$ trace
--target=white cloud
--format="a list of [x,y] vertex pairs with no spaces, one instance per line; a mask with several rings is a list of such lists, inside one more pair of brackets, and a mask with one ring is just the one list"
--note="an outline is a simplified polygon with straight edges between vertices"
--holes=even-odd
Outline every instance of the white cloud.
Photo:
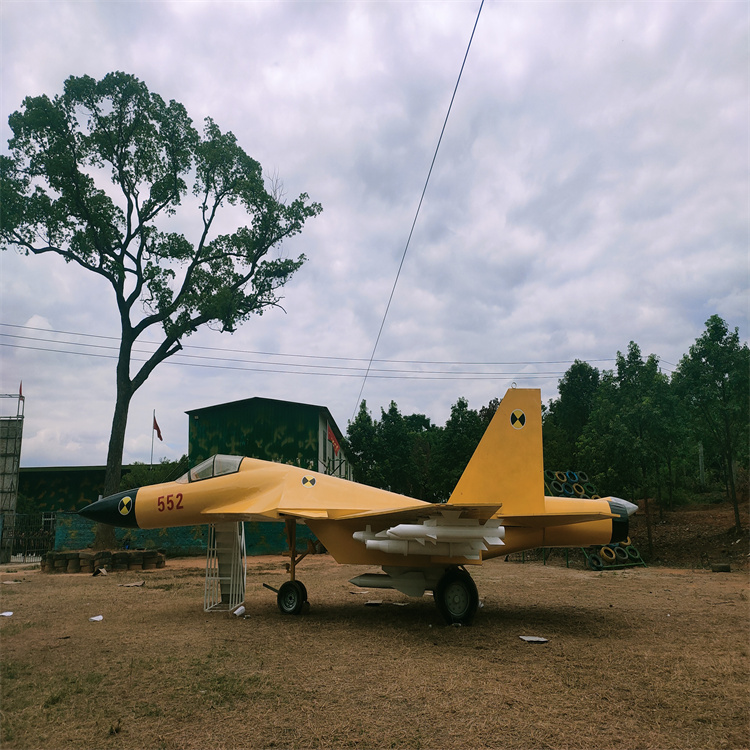
[[[611,358],[634,339],[644,351],[676,363],[716,311],[748,336],[748,12],[742,3],[577,3],[487,4],[483,10],[376,358],[487,363]],[[185,343],[234,349],[237,353],[189,352],[259,360],[241,350],[369,359],[478,8],[462,3],[54,3],[6,3],[2,28],[2,145],[10,135],[6,117],[29,95],[57,94],[67,76],[122,70],[139,75],[153,91],[184,103],[197,126],[209,115],[272,174],[278,173],[290,198],[305,190],[325,211],[282,250],[289,257],[304,252],[310,260],[285,288],[283,307],[253,320],[229,337],[202,330]],[[114,397],[113,360],[1,347],[0,390],[10,392],[22,378],[28,399],[23,465],[104,463]],[[149,460],[153,408],[165,437],[156,454],[176,457],[187,450],[185,410],[256,395],[326,404],[344,428],[361,387],[360,378],[269,373],[163,364],[134,398],[126,442],[126,460]],[[118,333],[112,295],[104,284],[51,256],[25,258],[7,251],[0,255],[0,322],[109,337]],[[510,381],[499,375],[493,380],[368,380],[363,394],[373,412],[395,399],[403,413],[422,412],[441,424],[461,394],[476,408],[502,393]],[[553,396],[562,364],[480,368],[542,387],[545,399]],[[44,334],[44,338],[87,343],[87,339]],[[196,220],[180,216],[175,225],[188,229]],[[336,360],[295,360],[332,367]],[[0,342],[41,346],[5,336]]]

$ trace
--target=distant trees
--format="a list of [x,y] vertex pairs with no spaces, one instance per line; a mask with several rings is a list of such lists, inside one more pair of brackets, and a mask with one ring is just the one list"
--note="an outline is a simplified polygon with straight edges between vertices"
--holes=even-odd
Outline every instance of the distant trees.
[[706,330],[683,358],[671,378],[660,371],[658,358],[653,354],[644,359],[637,344],[631,342],[625,355],[618,352],[615,370],[601,373],[586,421],[565,432],[559,414],[565,414],[581,400],[577,391],[563,388],[571,379],[566,376],[561,383],[560,396],[546,411],[544,424],[545,448],[549,440],[551,454],[573,468],[584,468],[604,492],[633,498],[656,498],[660,511],[674,507],[675,490],[689,491],[701,488],[699,477],[699,447],[703,445],[708,473],[722,480],[735,508],[735,525],[741,528],[736,477],[738,472],[747,477],[750,386],[750,355],[747,344],[741,344],[738,331],[730,332],[722,319],[714,314],[706,323]]
[[173,481],[186,472],[189,467],[188,457],[185,453],[178,461],[173,461],[163,457],[160,462],[152,465],[141,462],[135,462],[124,467],[119,489],[124,490]]
[[[585,470],[602,493],[645,500],[649,527],[651,518],[649,498],[655,500],[660,513],[675,507],[677,497],[702,489],[698,455],[702,445],[708,484],[721,482],[734,505],[736,527],[741,528],[737,477],[748,477],[750,382],[750,351],[740,342],[738,330],[730,331],[721,317],[714,315],[706,322],[706,330],[683,358],[671,378],[661,370],[658,357],[653,354],[644,357],[637,343],[631,341],[625,354],[618,352],[615,369],[601,371],[577,359],[559,382],[559,396],[543,409],[543,433],[546,468]],[[458,398],[444,427],[435,426],[423,415],[402,416],[395,402],[375,421],[364,403],[347,431],[356,480],[436,503],[448,499],[498,406],[498,398],[475,412],[464,398]]]
[[544,420],[544,435],[545,457],[548,466],[567,467],[580,466],[580,452],[577,446],[577,440],[589,419],[593,406],[593,401],[599,385],[600,375],[598,370],[585,362],[576,360],[560,381],[558,386],[559,398],[551,403],[545,413]]
[[750,353],[747,344],[741,344],[738,330],[730,331],[720,316],[714,315],[706,322],[706,330],[681,360],[673,378],[673,384],[683,403],[689,422],[692,443],[707,446],[717,461],[735,511],[736,528],[741,528],[736,480],[736,467],[742,467],[747,471],[749,435],[748,403],[750,391]]
[[354,480],[430,502],[444,502],[450,495],[477,445],[499,402],[496,398],[479,411],[470,409],[466,399],[460,397],[452,408],[450,417],[444,428],[436,426],[424,415],[416,414],[405,416],[401,414],[395,402],[391,402],[388,411],[382,410],[380,421],[374,420],[363,401],[355,419],[349,425],[347,433],[348,451],[352,461]]

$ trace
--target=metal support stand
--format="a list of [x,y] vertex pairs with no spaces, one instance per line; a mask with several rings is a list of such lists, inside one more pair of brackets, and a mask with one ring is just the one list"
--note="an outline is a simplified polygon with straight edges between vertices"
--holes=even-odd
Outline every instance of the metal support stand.
[[232,611],[244,601],[246,586],[246,561],[244,531],[244,524],[240,522],[209,525],[204,602],[204,611]]

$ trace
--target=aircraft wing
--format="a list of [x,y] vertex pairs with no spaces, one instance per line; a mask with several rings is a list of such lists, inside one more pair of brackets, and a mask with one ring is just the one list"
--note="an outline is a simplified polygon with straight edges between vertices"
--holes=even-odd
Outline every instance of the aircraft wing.
[[263,501],[254,498],[250,500],[238,500],[223,506],[213,507],[202,512],[207,522],[222,521],[258,521],[281,520],[288,517],[303,519],[331,519],[330,510],[322,508],[309,508],[288,506],[282,503],[280,499]]
[[387,522],[396,521],[400,522],[417,521],[441,514],[445,515],[452,514],[457,517],[477,519],[486,521],[491,518],[497,513],[501,506],[470,506],[466,505],[454,506],[447,504],[438,504],[421,502],[417,505],[409,506],[390,511],[384,510],[374,510],[345,515],[346,519],[375,519]]
[[402,520],[424,518],[435,513],[438,506],[379,489],[292,467],[284,466],[269,470],[266,465],[259,470],[271,474],[269,479],[258,473],[247,490],[233,491],[225,501],[210,505],[200,512],[206,521],[277,520],[292,518],[303,520],[341,520],[361,518],[392,517]]
[[286,518],[296,518],[300,520],[348,520],[359,519],[382,522],[386,524],[394,523],[417,522],[445,511],[452,511],[465,518],[478,518],[486,521],[497,511],[498,507],[487,508],[481,507],[473,508],[466,506],[451,508],[445,505],[427,503],[419,501],[412,505],[364,511],[335,508],[313,508],[297,507],[293,504],[272,500],[262,503],[258,502],[257,498],[251,501],[240,500],[226,505],[205,510],[202,514],[207,517],[207,522],[218,520],[225,521],[282,520]]
[[207,517],[207,521],[264,521],[291,518],[302,520],[351,520],[360,519],[385,524],[417,522],[440,514],[487,521],[499,512],[501,505],[452,506],[448,504],[436,504],[413,500],[406,504],[398,502],[389,507],[365,510],[356,508],[324,507],[317,505],[305,505],[294,497],[285,498],[281,492],[274,492],[265,497],[255,497],[248,499],[240,499],[224,505],[204,510],[201,514]]

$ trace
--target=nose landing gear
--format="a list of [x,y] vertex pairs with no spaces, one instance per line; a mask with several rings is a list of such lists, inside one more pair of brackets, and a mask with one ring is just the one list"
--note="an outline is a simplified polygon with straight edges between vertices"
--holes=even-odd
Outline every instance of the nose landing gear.
[[284,582],[278,591],[277,596],[277,604],[279,609],[282,614],[288,614],[297,615],[301,613],[307,601],[307,592],[305,586],[300,581],[294,580]]
[[288,517],[285,521],[287,538],[290,552],[290,562],[289,566],[290,580],[281,585],[277,593],[277,605],[281,613],[287,615],[298,615],[309,608],[307,592],[306,588],[301,581],[296,580],[296,565],[306,556],[307,552],[297,555],[296,548],[296,520]]

